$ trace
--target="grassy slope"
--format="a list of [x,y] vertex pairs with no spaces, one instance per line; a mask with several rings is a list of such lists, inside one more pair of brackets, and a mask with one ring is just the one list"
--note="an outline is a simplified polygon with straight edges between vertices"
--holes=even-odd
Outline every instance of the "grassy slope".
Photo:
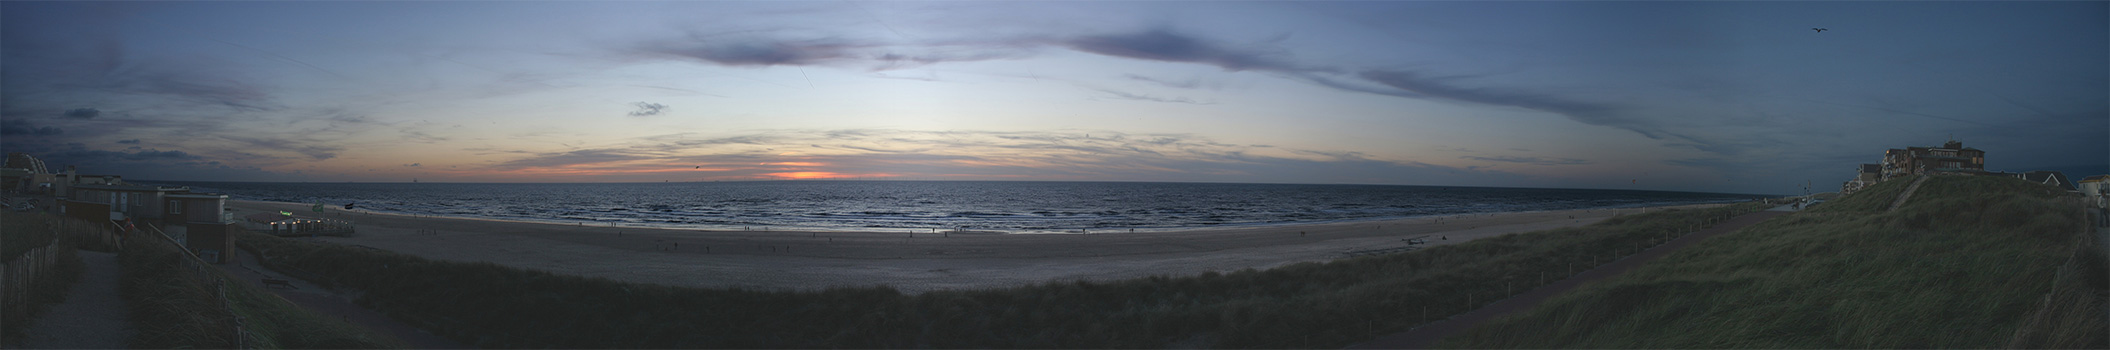
[[[1996,177],[1937,177],[1929,180],[1897,213],[1882,211],[1910,181],[1889,181],[1806,212],[1785,216],[1700,243],[1622,276],[1555,299],[1525,315],[1498,321],[1445,341],[1438,347],[1607,348],[1986,348],[2010,345],[2021,326],[2039,310],[2055,276],[2072,281],[2061,288],[2102,290],[2101,270],[2055,273],[2075,255],[2085,218],[2069,202],[2032,183]],[[2040,316],[2065,321],[2037,322],[2032,327],[2064,339],[2016,343],[2025,345],[2103,347],[2100,293],[2068,293],[2065,302],[2079,313]]]
[[338,320],[305,310],[269,292],[240,281],[228,281],[226,294],[233,305],[233,315],[223,306],[213,287],[215,279],[227,279],[226,273],[214,268],[206,268],[200,273],[187,267],[182,261],[189,258],[171,244],[136,238],[119,257],[124,273],[121,289],[128,305],[133,326],[138,332],[130,344],[136,348],[232,348],[235,343],[231,318],[236,315],[243,317],[251,348],[348,348],[363,349],[403,347],[399,341],[348,325]]
[[485,263],[444,262],[382,251],[247,234],[238,241],[247,249],[272,261],[272,268],[365,292],[359,301],[398,318],[479,347],[602,347],[625,348],[719,347],[876,348],[883,347],[1130,348],[1159,347],[1340,347],[1419,325],[1424,308],[1437,320],[1498,299],[1512,285],[1524,291],[1544,273],[1550,281],[1566,275],[1571,263],[1581,271],[1704,221],[1763,208],[1754,203],[1706,210],[1676,210],[1620,217],[1587,227],[1518,234],[1407,253],[1177,278],[1157,277],[1103,283],[1059,282],[1002,290],[944,291],[907,296],[886,287],[805,292],[680,288],[529,271]]

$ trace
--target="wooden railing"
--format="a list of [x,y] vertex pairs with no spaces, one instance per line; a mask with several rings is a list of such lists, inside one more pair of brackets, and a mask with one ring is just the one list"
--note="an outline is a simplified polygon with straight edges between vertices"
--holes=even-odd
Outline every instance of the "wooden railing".
[[212,263],[207,262],[159,229],[150,225],[140,227],[142,235],[154,237],[145,240],[166,244],[183,253],[182,264],[192,272],[190,277],[204,282],[212,287],[222,309],[232,318],[228,321],[232,323],[234,344],[236,349],[251,349],[250,333],[245,326],[245,320],[233,310],[233,304],[227,295],[228,282]]

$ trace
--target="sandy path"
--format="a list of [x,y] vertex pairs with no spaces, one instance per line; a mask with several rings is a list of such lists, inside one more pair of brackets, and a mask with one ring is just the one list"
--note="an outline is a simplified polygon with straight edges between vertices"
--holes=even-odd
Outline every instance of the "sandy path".
[[[1465,215],[1361,222],[1163,232],[1083,234],[947,234],[895,232],[792,232],[714,231],[571,225],[334,211],[325,216],[357,222],[359,233],[352,237],[321,237],[321,241],[372,247],[431,258],[458,261],[481,261],[568,274],[605,277],[622,281],[704,287],[744,287],[774,289],[816,289],[839,286],[891,285],[906,292],[1015,286],[1048,281],[1122,279],[1160,275],[1176,276],[1338,259],[1347,251],[1406,246],[1402,239],[1426,235],[1433,246],[1504,234],[1582,225],[1647,209],[1605,209]],[[238,216],[263,211],[307,212],[307,204],[246,201],[230,201]]]
[[127,305],[119,293],[121,270],[115,253],[81,250],[76,251],[85,266],[81,277],[69,290],[65,300],[47,310],[25,331],[22,349],[109,349],[126,348],[135,331],[130,326]]

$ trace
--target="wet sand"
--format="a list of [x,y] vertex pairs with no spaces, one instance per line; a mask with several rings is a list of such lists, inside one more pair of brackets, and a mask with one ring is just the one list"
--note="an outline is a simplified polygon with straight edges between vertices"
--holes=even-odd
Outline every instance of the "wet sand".
[[[1427,246],[1444,245],[1498,235],[1584,225],[1611,217],[1661,208],[1607,209],[1460,215],[1358,222],[1207,229],[1170,232],[1099,232],[1076,234],[911,233],[907,230],[865,232],[719,231],[578,225],[404,215],[332,209],[323,216],[356,222],[358,234],[348,237],[319,237],[320,241],[376,248],[441,260],[484,262],[559,273],[679,286],[809,290],[833,287],[889,285],[908,293],[950,289],[1000,288],[1052,281],[1128,279],[1156,275],[1180,276],[1344,258],[1346,252],[1408,246],[1404,239],[1427,235]],[[251,213],[282,210],[311,215],[308,204],[236,200],[228,204],[238,218]]]

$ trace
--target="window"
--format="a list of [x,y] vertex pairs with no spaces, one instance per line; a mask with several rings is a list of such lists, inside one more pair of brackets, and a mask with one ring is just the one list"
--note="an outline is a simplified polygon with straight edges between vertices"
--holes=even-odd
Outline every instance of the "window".
[[168,214],[182,214],[182,202],[177,200],[170,200],[168,203]]

